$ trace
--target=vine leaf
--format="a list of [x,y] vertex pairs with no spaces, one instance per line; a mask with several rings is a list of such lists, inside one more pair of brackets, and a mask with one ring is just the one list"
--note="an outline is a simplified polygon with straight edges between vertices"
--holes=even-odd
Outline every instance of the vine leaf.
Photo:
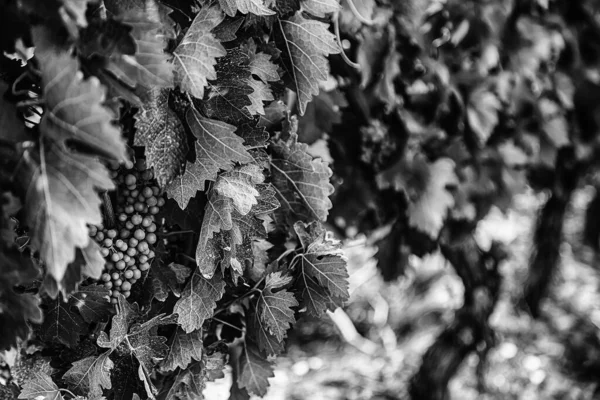
[[500,100],[487,87],[482,87],[474,90],[470,97],[466,112],[467,114],[467,120],[472,130],[476,135],[481,145],[485,144],[491,135],[498,122],[498,113],[501,108]]
[[252,87],[247,83],[251,77],[249,68],[250,56],[244,48],[240,47],[237,47],[227,50],[227,54],[223,58],[219,59],[215,68],[217,73],[216,80],[212,80],[209,84],[210,92],[207,100],[202,103],[202,110],[208,117],[213,118],[238,126],[246,122],[251,122],[252,118],[247,108],[252,104],[250,98],[253,92]]
[[189,109],[186,115],[186,119],[194,135],[197,139],[195,146],[197,160],[193,163],[188,162],[184,174],[176,178],[166,188],[167,194],[178,202],[180,208],[185,209],[190,199],[195,196],[198,190],[204,190],[205,180],[216,181],[218,170],[230,171],[233,167],[235,161],[243,164],[251,162],[253,159],[243,145],[243,139],[234,134],[236,127],[223,122],[206,118],[194,109]]
[[428,166],[428,177],[426,185],[422,193],[415,200],[410,202],[408,206],[409,225],[412,226],[434,238],[438,236],[440,231],[443,226],[448,210],[454,205],[455,201],[454,196],[446,189],[450,186],[454,186],[458,183],[458,179],[454,171],[454,162],[446,158],[441,158]]
[[105,352],[98,356],[91,356],[78,361],[74,362],[71,368],[63,375],[62,379],[75,391],[87,395],[91,398],[97,398],[102,396],[102,389],[111,389],[112,385],[110,375],[114,365],[113,361],[109,358],[110,352]]
[[203,277],[197,267],[191,278],[184,290],[181,297],[175,305],[173,312],[178,315],[178,323],[186,333],[190,333],[201,328],[205,320],[211,318],[216,307],[216,303],[223,296],[225,289],[225,283],[220,275],[216,274],[209,280]]
[[202,350],[202,356],[200,361],[192,363],[187,369],[179,371],[171,388],[167,394],[165,399],[179,399],[183,400],[204,399],[203,393],[206,383],[224,377],[223,371],[227,362],[227,350],[221,342],[218,342]]
[[46,311],[44,321],[40,329],[43,339],[49,342],[58,342],[70,347],[75,347],[80,340],[80,336],[87,330],[87,326],[83,319],[78,313],[71,310],[70,304],[62,300],[60,297],[50,302],[49,307]]
[[25,382],[19,395],[18,399],[35,400],[62,400],[64,399],[57,385],[55,384],[50,376],[43,372],[37,371],[30,371],[31,377]]
[[183,90],[200,99],[204,98],[204,90],[208,79],[217,79],[217,74],[215,68],[216,58],[225,56],[227,53],[225,49],[210,31],[225,19],[222,12],[217,6],[202,8],[195,18],[185,35],[174,52],[174,61],[175,81]]
[[[237,168],[232,171],[221,174],[215,184],[210,194],[209,200],[206,206],[204,218],[196,251],[196,261],[204,278],[210,279],[215,272],[217,264],[207,259],[206,254],[218,253],[214,251],[207,252],[207,245],[215,233],[232,230],[234,226],[234,212],[237,219],[248,214],[254,205],[258,204],[260,193],[255,186],[265,181],[260,166],[253,164],[249,164]],[[239,238],[235,244],[242,243]]]
[[219,3],[222,9],[228,16],[233,17],[236,15],[237,11],[241,12],[243,14],[251,13],[256,15],[263,16],[273,15],[276,13],[264,5],[263,0],[219,0]]
[[269,330],[259,314],[260,313],[252,313],[247,320],[248,325],[247,328],[248,335],[257,343],[259,349],[267,355],[275,356],[283,352],[285,348],[283,340],[278,340]]
[[132,305],[120,294],[117,304],[117,313],[113,318],[109,337],[103,330],[98,337],[97,344],[101,347],[110,349],[109,354],[120,348],[120,352],[130,355],[129,359],[133,362],[134,357],[139,362],[138,375],[145,387],[149,397],[154,398],[157,391],[149,377],[155,363],[163,359],[168,354],[167,338],[156,335],[156,328],[162,325],[175,324],[177,319],[176,315],[159,314],[147,321],[142,323],[137,322],[140,317],[137,304]]
[[161,370],[166,371],[175,371],[178,367],[184,371],[193,360],[200,361],[202,358],[203,350],[202,329],[187,333],[182,329],[178,328],[174,334],[169,344],[169,350],[167,355],[161,364]]
[[273,368],[266,358],[262,356],[254,344],[246,342],[243,347],[242,353],[239,361],[241,373],[238,377],[238,384],[240,388],[245,388],[249,393],[264,397],[269,386],[268,378],[273,377],[274,373]]
[[254,90],[249,96],[252,105],[246,106],[250,114],[254,115],[258,114],[265,115],[263,101],[274,101],[274,97],[269,86],[269,82],[275,82],[281,80],[276,66],[271,60],[271,56],[264,53],[256,53],[256,44],[250,40],[248,48],[250,58],[249,69],[251,75],[259,78],[251,77],[247,79],[247,83]]
[[188,151],[186,132],[177,115],[168,107],[168,99],[169,91],[164,89],[153,89],[148,94],[148,98],[137,115],[135,125],[136,130],[134,145],[145,147],[145,154],[148,165],[153,168],[159,186],[163,188],[171,182],[180,171],[185,162],[185,158]]
[[119,129],[112,122],[113,116],[109,110],[101,105],[105,98],[105,92],[97,78],[93,77],[84,80],[83,75],[79,70],[79,62],[67,52],[57,50],[53,44],[48,42],[50,34],[44,28],[36,27],[32,31],[34,43],[36,47],[35,54],[40,63],[42,80],[43,93],[46,109],[40,124],[40,130],[43,136],[64,144],[68,140],[92,149],[97,153],[121,161],[127,161],[126,146]]
[[[22,182],[30,182],[26,192],[25,219],[32,232],[31,241],[32,246],[40,251],[40,257],[45,262],[48,273],[60,284],[70,263],[75,259],[77,247],[84,249],[89,245],[88,224],[99,224],[103,221],[100,206],[102,201],[96,190],[109,190],[115,188],[107,169],[98,159],[73,153],[68,153],[53,145],[48,148],[40,140],[40,152],[30,151],[25,153],[24,162],[19,172]],[[88,260],[95,259],[98,264],[84,269],[83,272],[102,270],[104,261],[101,257],[88,257]],[[100,251],[96,245],[95,252]]]
[[346,266],[346,260],[343,255],[340,243],[331,238],[330,233],[325,230],[318,221],[307,225],[298,221],[293,227],[302,245],[304,252],[299,256],[300,276],[300,284],[302,289],[303,299],[309,313],[315,316],[320,316],[326,309],[333,310],[349,299],[348,284],[348,274]]
[[277,191],[283,208],[287,210],[290,214],[295,215],[302,220],[308,222],[315,220],[325,220],[332,205],[328,196],[335,190],[329,181],[332,174],[331,169],[320,159],[313,159],[307,152],[307,145],[298,142],[296,133],[291,133],[287,140],[279,138],[270,143],[273,152],[270,164],[273,184]]
[[321,18],[325,18],[328,14],[333,13],[341,9],[341,7],[338,0],[306,0],[301,3],[301,8],[305,11],[317,17]]
[[283,341],[286,335],[287,330],[295,323],[294,312],[292,308],[299,305],[292,293],[285,290],[273,291],[291,282],[292,277],[283,277],[280,271],[267,275],[265,282],[265,287],[258,298],[257,309],[260,317],[270,331],[278,341]]
[[[131,33],[137,47],[134,57],[118,57],[118,63],[113,63],[109,70],[119,77],[127,76],[129,86],[141,85],[146,88],[168,88],[173,87],[174,79],[174,65],[170,62],[171,56],[164,51],[168,44],[169,39],[175,38],[174,32],[162,21],[154,1],[147,1],[145,5],[132,9],[118,17],[119,21],[132,28]],[[142,11],[142,7],[147,8]]]
[[78,291],[73,294],[70,299],[70,303],[77,309],[84,320],[87,323],[99,322],[108,320],[112,313],[112,306],[110,303],[110,291],[102,286],[93,284],[81,287]]
[[327,24],[316,20],[305,19],[299,11],[290,20],[279,20],[280,33],[283,43],[281,47],[283,64],[291,80],[291,86],[297,92],[300,116],[304,114],[307,105],[311,100],[313,96],[319,94],[319,82],[327,80],[328,70],[328,63],[326,57],[330,54],[338,54],[341,50],[333,34],[329,32]]

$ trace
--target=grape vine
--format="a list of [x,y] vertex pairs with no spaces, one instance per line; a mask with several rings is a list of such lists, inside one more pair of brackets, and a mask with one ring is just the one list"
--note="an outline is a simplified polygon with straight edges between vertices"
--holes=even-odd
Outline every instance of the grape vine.
[[[596,120],[598,58],[589,47],[600,31],[587,1],[458,1],[436,2],[369,0],[0,0],[0,188],[0,351],[11,349],[39,366],[28,375],[14,373],[9,391],[24,399],[199,399],[207,382],[220,378],[230,364],[234,400],[265,395],[274,372],[273,357],[284,352],[289,331],[303,315],[319,318],[345,304],[350,295],[346,262],[339,239],[362,234],[377,236],[378,266],[386,280],[402,276],[410,255],[422,256],[439,249],[465,284],[464,304],[427,353],[409,388],[414,398],[445,399],[448,381],[470,353],[477,352],[482,365],[495,340],[488,319],[494,309],[502,280],[498,267],[506,255],[497,243],[482,245],[474,237],[478,224],[494,206],[507,211],[514,197],[528,186],[552,192],[540,220],[524,306],[536,316],[558,262],[565,208],[578,181],[595,167],[598,124]],[[599,235],[589,227],[588,241]]]

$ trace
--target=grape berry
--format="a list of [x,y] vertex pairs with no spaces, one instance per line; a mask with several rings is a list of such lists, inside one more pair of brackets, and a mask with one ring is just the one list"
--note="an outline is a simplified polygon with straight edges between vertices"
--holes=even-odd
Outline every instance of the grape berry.
[[141,278],[143,272],[148,270],[155,255],[153,248],[157,240],[156,232],[157,228],[155,216],[166,201],[160,195],[160,189],[156,186],[152,169],[147,169],[145,160],[138,160],[134,168],[130,169],[113,169],[111,177],[116,180],[118,187],[116,195],[117,202],[115,210],[116,226],[112,227],[96,226],[90,226],[90,236],[96,240],[102,247],[101,254],[107,260],[105,270],[101,277],[104,286],[111,291],[111,302],[116,304],[118,293],[123,294],[126,298],[130,296],[131,287]]

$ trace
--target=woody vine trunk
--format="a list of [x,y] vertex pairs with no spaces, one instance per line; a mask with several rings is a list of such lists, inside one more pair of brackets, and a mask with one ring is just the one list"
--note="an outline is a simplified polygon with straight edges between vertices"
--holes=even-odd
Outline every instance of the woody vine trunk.
[[453,321],[437,338],[424,355],[421,367],[411,380],[410,393],[413,400],[445,400],[449,398],[447,387],[449,382],[467,356],[478,350],[480,358],[480,373],[483,369],[486,355],[494,343],[494,332],[488,321],[496,305],[502,280],[498,270],[499,263],[504,259],[505,255],[500,245],[494,243],[488,251],[482,250],[476,242],[473,233],[473,226],[459,222],[453,222],[443,230],[440,240],[440,248],[443,255],[450,263],[464,284],[464,302],[461,308],[457,311]]

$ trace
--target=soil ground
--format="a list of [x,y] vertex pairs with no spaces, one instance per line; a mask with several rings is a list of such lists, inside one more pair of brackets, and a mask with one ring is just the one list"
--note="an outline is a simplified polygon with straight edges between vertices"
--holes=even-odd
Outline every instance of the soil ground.
[[[408,399],[406,392],[409,379],[419,367],[422,355],[447,323],[452,320],[454,310],[461,305],[463,285],[440,255],[411,260],[411,267],[405,277],[391,283],[384,283],[378,274],[372,256],[376,250],[359,238],[346,244],[351,280],[351,300],[339,317],[349,317],[362,339],[349,344],[331,318],[320,321],[303,320],[298,324],[298,331],[289,341],[287,355],[278,359],[270,390],[265,399],[282,400]],[[600,282],[595,253],[580,245],[585,206],[593,194],[592,188],[583,188],[576,193],[571,205],[566,223],[561,266],[550,297],[543,306],[545,318],[537,322],[516,307],[530,255],[532,233],[537,211],[544,200],[544,195],[525,194],[517,198],[513,209],[506,216],[496,209],[480,225],[477,238],[483,246],[493,238],[509,245],[509,259],[500,267],[504,278],[502,294],[491,321],[497,333],[497,345],[489,354],[485,377],[485,391],[479,392],[475,370],[479,359],[474,355],[465,361],[450,384],[452,400],[520,400],[539,399],[582,400],[593,399],[598,380],[579,377],[569,358],[578,348],[585,353],[584,358],[600,364],[600,350],[584,341],[596,337],[600,322]],[[212,400],[228,399],[230,378],[229,374],[224,378],[208,385],[204,395]]]

